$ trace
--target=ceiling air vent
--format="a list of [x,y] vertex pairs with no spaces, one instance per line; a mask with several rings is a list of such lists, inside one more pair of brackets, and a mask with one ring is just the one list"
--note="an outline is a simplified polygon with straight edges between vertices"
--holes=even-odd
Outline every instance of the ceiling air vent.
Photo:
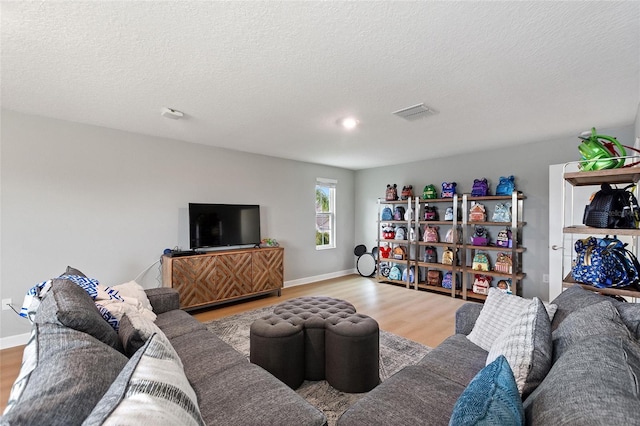
[[409,121],[413,121],[437,113],[422,103],[413,106],[401,109],[392,113],[397,116],[405,119]]

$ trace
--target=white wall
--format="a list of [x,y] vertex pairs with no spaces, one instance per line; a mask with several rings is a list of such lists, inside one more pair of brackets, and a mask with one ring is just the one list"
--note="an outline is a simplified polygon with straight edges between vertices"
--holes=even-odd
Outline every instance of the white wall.
[[[517,189],[524,192],[527,198],[524,202],[524,219],[527,223],[523,230],[523,246],[527,249],[523,256],[523,268],[527,276],[523,283],[523,296],[528,297],[538,296],[544,300],[548,298],[548,284],[542,282],[542,275],[548,273],[548,245],[549,213],[548,209],[549,165],[579,160],[577,147],[579,143],[577,136],[522,145],[506,149],[490,150],[451,157],[358,171],[356,175],[356,218],[355,241],[370,247],[374,245],[377,237],[376,231],[377,199],[384,198],[385,185],[396,183],[400,189],[405,185],[413,185],[415,194],[421,194],[424,186],[432,182],[439,189],[442,182],[457,181],[459,193],[470,193],[474,178],[488,177],[493,192],[500,176],[515,174]],[[633,145],[634,125],[614,129],[598,128],[598,133],[615,136],[625,145]],[[426,135],[424,143],[446,143],[443,141],[430,141]]]
[[[110,286],[130,280],[158,259],[164,249],[186,244],[188,233],[186,211],[189,202],[236,203],[257,204],[261,206],[261,230],[264,237],[276,238],[285,249],[285,281],[291,283],[350,270],[354,268],[354,171],[226,150],[173,140],[151,137],[110,129],[33,116],[2,110],[1,132],[0,293],[2,298],[13,298],[13,305],[21,305],[25,292],[35,284],[61,274],[69,264]],[[315,180],[318,176],[338,180],[337,219],[338,249],[315,251]],[[29,322],[10,311],[1,311],[0,338],[29,332]],[[157,286],[158,268],[154,267],[142,280],[145,287]]]

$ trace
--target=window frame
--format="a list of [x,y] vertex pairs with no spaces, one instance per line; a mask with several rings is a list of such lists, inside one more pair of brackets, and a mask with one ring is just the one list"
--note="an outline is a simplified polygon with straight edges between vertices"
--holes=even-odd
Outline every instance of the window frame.
[[[316,182],[315,186],[316,192],[316,210],[315,219],[316,241],[317,242],[317,232],[323,232],[319,225],[319,218],[327,216],[328,220],[329,244],[316,244],[316,250],[336,249],[336,238],[337,234],[336,229],[336,202],[337,180],[324,178],[316,178]],[[321,188],[329,190],[328,199],[329,208],[327,212],[317,211],[317,191]]]

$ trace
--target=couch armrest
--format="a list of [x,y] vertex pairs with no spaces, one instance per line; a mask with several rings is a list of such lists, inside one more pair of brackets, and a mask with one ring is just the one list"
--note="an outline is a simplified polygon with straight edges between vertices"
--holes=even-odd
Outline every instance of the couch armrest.
[[456,334],[461,334],[468,335],[472,330],[483,306],[483,304],[470,302],[464,304],[456,311],[455,318],[455,330]]
[[169,311],[179,309],[180,305],[179,293],[176,289],[164,287],[147,289],[145,291],[153,309],[154,313],[159,314]]

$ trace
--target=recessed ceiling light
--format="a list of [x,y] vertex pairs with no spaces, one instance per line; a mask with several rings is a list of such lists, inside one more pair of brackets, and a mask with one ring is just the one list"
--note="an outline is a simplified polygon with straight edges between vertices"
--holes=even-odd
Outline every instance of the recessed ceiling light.
[[338,124],[342,127],[348,130],[351,130],[358,126],[359,122],[358,120],[352,117],[348,117],[338,120]]

